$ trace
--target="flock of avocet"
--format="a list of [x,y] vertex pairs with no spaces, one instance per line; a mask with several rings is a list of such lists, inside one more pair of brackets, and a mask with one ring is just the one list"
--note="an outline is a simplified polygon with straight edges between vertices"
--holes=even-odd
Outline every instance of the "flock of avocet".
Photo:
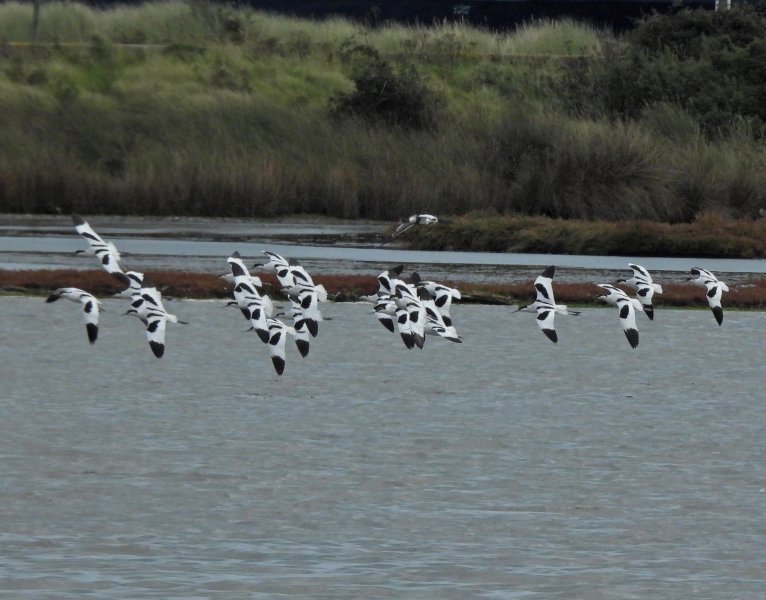
[[[309,354],[310,339],[317,336],[322,318],[319,304],[327,301],[327,293],[323,285],[316,285],[307,271],[296,261],[266,250],[267,263],[253,266],[274,274],[291,305],[290,312],[276,314],[271,298],[261,292],[262,280],[250,273],[242,257],[236,251],[227,260],[231,272],[221,276],[233,286],[233,300],[226,304],[239,309],[261,341],[268,346],[275,370],[280,376],[285,369],[287,335],[293,336],[301,357]],[[374,303],[374,312],[381,324],[394,334],[398,330],[406,349],[423,348],[427,334],[458,343],[462,342],[449,315],[452,301],[461,299],[459,290],[431,281],[423,281],[416,272],[406,279],[401,278],[403,265],[381,272],[378,277],[379,291],[367,299]],[[81,216],[74,214],[72,218],[76,231],[88,242],[88,248],[76,252],[95,255],[105,270],[127,287],[116,296],[129,298],[130,304],[124,314],[134,316],[144,324],[150,348],[158,359],[164,355],[166,322],[186,324],[164,308],[160,291],[141,272],[124,270],[119,266],[120,255],[113,243],[104,241]],[[662,293],[662,287],[654,282],[648,271],[639,265],[629,263],[633,276],[617,281],[636,290],[636,298],[612,284],[597,284],[603,291],[599,298],[617,307],[621,326],[631,347],[636,348],[639,342],[636,314],[642,312],[650,319],[654,318],[653,296]],[[555,344],[558,340],[554,321],[556,314],[575,315],[579,313],[555,302],[552,283],[556,268],[549,265],[535,281],[536,301],[516,310],[536,312],[539,329]],[[45,301],[50,302],[65,298],[82,304],[88,339],[92,345],[97,340],[100,303],[92,294],[77,288],[67,287],[55,290]],[[687,280],[705,289],[708,303],[718,324],[723,322],[722,293],[729,291],[728,286],[708,270],[695,267]],[[395,236],[417,224],[432,224],[436,219],[419,219],[431,215],[415,215],[397,229]],[[292,325],[288,325],[276,316],[292,319]]]

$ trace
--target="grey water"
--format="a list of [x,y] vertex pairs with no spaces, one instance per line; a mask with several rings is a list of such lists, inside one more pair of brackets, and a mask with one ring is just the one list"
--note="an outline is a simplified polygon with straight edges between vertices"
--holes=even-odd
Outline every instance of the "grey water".
[[286,374],[276,377],[265,348],[238,313],[213,302],[172,301],[166,307],[191,324],[168,327],[166,357],[154,359],[139,321],[121,316],[123,301],[105,300],[98,343],[89,347],[78,307],[72,303],[0,296],[0,596],[11,598],[360,598],[443,599],[763,599],[766,586],[766,410],[762,356],[763,313],[728,311],[720,328],[708,310],[664,310],[639,322],[640,346],[630,349],[612,309],[588,309],[578,317],[557,319],[560,343],[553,345],[540,333],[531,314],[512,314],[508,307],[452,306],[462,345],[429,338],[422,350],[410,350],[378,324],[368,304],[330,304],[306,360],[289,346]]
[[[529,280],[539,274],[540,268],[552,264],[557,265],[557,281],[599,281],[606,276],[609,281],[618,273],[625,274],[629,262],[639,263],[658,275],[658,283],[681,281],[692,266],[701,266],[715,272],[724,280],[737,283],[766,274],[766,259],[728,259],[602,256],[474,252],[418,251],[407,249],[405,242],[391,240],[388,226],[379,222],[320,222],[309,220],[278,222],[271,220],[237,221],[214,219],[151,219],[143,217],[102,217],[89,220],[95,229],[119,247],[126,268],[136,270],[174,270],[211,273],[226,271],[225,259],[235,250],[256,264],[264,262],[262,251],[267,250],[298,259],[310,271],[328,274],[374,275],[394,264],[403,263],[424,273],[426,278],[473,282],[505,282]],[[75,251],[84,247],[84,241],[75,234],[68,217],[0,215],[0,269],[93,269],[92,260],[74,256]]]

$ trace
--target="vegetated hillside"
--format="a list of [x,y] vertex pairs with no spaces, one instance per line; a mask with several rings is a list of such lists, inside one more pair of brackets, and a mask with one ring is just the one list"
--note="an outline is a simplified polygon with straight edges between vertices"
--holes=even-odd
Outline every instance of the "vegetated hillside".
[[36,43],[32,44],[32,5],[12,2],[0,5],[0,120],[0,211],[165,214],[233,216],[266,216],[302,212],[353,218],[394,219],[420,210],[449,215],[483,211],[564,218],[688,222],[707,210],[737,217],[757,215],[766,194],[763,139],[766,105],[766,19],[754,10],[684,11],[674,16],[655,16],[623,38],[570,21],[541,22],[499,34],[457,24],[434,27],[389,26],[370,29],[340,19],[312,22],[197,2],[172,1],[99,10],[72,3],[43,3]]

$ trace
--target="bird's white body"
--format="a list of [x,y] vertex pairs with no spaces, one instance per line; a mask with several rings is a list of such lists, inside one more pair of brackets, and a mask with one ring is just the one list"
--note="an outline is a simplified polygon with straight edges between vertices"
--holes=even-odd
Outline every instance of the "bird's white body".
[[92,344],[96,342],[98,334],[98,327],[100,307],[100,302],[93,295],[78,288],[70,287],[55,289],[45,301],[49,303],[54,302],[61,298],[80,303],[83,310],[83,316],[89,341]]

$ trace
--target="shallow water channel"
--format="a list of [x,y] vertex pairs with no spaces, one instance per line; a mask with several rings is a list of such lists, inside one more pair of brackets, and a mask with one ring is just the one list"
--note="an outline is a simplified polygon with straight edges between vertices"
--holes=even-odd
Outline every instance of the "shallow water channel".
[[[270,250],[298,260],[312,273],[331,274],[375,275],[392,265],[403,263],[430,279],[472,282],[511,282],[532,280],[546,265],[557,265],[556,281],[605,282],[630,274],[627,264],[634,261],[654,272],[659,283],[682,282],[692,265],[708,268],[730,283],[763,276],[766,271],[766,260],[561,255],[513,253],[415,251],[406,249],[405,244],[390,238],[391,226],[379,222],[290,220],[282,223],[271,220],[238,221],[217,219],[203,219],[120,217],[93,217],[88,221],[106,239],[114,242],[122,252],[124,268],[136,270],[175,270],[216,273],[227,271],[226,259],[235,249],[254,264],[264,263],[262,250]],[[0,215],[0,269],[94,269],[92,257],[75,256],[74,252],[85,247],[85,242],[74,231],[69,217]]]

